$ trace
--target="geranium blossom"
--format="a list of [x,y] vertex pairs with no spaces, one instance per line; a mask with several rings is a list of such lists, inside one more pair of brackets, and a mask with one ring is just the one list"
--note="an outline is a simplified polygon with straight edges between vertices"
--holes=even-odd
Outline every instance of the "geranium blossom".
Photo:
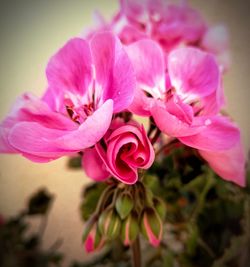
[[226,27],[222,25],[209,26],[198,11],[192,8],[185,0],[178,3],[173,1],[159,0],[120,0],[120,11],[115,15],[111,21],[106,21],[99,12],[95,12],[95,19],[96,25],[95,29],[87,31],[83,35],[90,39],[97,31],[109,30],[116,34],[124,44],[130,44],[142,39],[151,39],[156,41],[163,49],[166,55],[174,49],[183,46],[187,46],[196,47],[211,53],[215,55],[219,63],[221,72],[227,71],[231,62],[229,50],[229,35]]
[[[200,40],[205,32],[207,27],[205,22],[197,11],[192,8],[184,1],[180,3],[176,4],[163,0],[145,0],[143,1],[120,0],[120,10],[118,14],[116,14],[111,22],[106,22],[98,13],[97,20],[98,24],[96,30],[100,30],[107,29],[112,31],[117,34],[123,43],[128,44],[146,37],[151,38],[159,42],[165,51],[169,51],[180,44],[195,44]],[[92,35],[90,30],[89,35],[90,37]]]
[[[154,42],[149,40],[143,40],[130,45],[127,49],[135,68],[138,82],[135,99],[130,108],[134,112],[140,115],[148,116],[152,116],[156,124],[160,130],[169,136],[178,138],[182,143],[200,150],[203,157],[207,159],[211,166],[220,175],[227,180],[231,180],[241,185],[244,185],[244,159],[242,147],[238,145],[240,138],[239,129],[227,118],[218,114],[218,112],[224,103],[224,99],[219,68],[214,57],[211,55],[195,48],[180,48],[172,51],[168,57],[168,67],[166,68],[161,48]],[[218,155],[213,159],[217,161],[220,154],[224,161],[226,152],[229,158],[236,163],[227,167],[226,172],[224,164],[214,164],[212,155]],[[234,166],[238,164],[239,168],[235,169]]]
[[47,69],[48,88],[42,99],[26,94],[19,98],[10,114],[1,124],[1,133],[0,138],[1,152],[17,152],[34,161],[44,162],[80,151],[92,146],[102,138],[110,126],[112,115],[125,109],[131,102],[134,96],[135,76],[131,63],[119,40],[110,33],[99,33],[88,42],[79,38],[72,39],[52,57],[48,64]]

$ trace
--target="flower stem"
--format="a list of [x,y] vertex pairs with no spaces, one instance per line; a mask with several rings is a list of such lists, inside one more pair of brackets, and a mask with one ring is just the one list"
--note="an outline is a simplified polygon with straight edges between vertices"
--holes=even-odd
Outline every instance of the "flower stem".
[[158,128],[157,129],[154,136],[153,136],[151,140],[151,144],[154,145],[157,141],[160,136],[161,132]]
[[132,252],[132,266],[135,267],[141,267],[141,256],[140,245],[140,241],[139,236],[138,236],[131,246]]
[[173,139],[161,147],[158,151],[157,150],[155,154],[156,156],[156,157],[166,150],[168,149],[169,150],[173,149],[179,142],[179,140],[177,139]]

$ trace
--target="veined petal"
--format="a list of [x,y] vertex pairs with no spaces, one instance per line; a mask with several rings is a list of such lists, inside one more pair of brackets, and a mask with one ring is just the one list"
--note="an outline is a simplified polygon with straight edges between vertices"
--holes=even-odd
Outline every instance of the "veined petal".
[[202,98],[211,94],[219,88],[220,82],[220,74],[218,66],[213,56],[198,49],[189,47],[187,48],[181,48],[174,50],[169,54],[168,61],[168,69],[171,82],[178,94],[189,100],[197,100],[197,98]]
[[157,103],[151,108],[151,113],[158,128],[163,132],[169,136],[176,137],[186,136],[193,135],[201,131],[202,131],[205,126],[204,119],[198,117],[194,118],[192,124],[189,124],[187,121],[183,120],[176,115],[169,112],[164,105],[159,105],[161,104]]
[[8,136],[10,131],[10,128],[7,128],[2,125],[0,125],[0,152],[3,153],[17,153],[16,149],[12,147],[8,140]]
[[75,123],[65,116],[56,112],[53,112],[47,104],[35,96],[30,94],[24,94],[16,100],[15,104],[12,109],[8,115],[0,125],[0,151],[4,153],[13,153],[18,152],[9,142],[8,137],[12,128],[16,125],[21,122],[36,122],[45,127],[60,130],[72,130],[77,129],[77,125]]
[[203,107],[202,111],[202,115],[214,115],[218,114],[221,109],[225,104],[225,97],[223,87],[222,79],[221,78],[220,84],[217,90],[212,93],[212,94],[208,96],[203,98],[202,103]]
[[85,171],[87,175],[88,176],[93,179],[97,181],[102,181],[107,179],[110,175],[110,174],[107,170],[104,163],[101,158],[97,152],[95,148],[91,148],[93,149],[86,149],[84,152],[84,154],[82,160],[82,164]]
[[156,42],[149,40],[144,39],[136,42],[128,46],[126,50],[128,54],[135,69],[137,81],[138,83],[138,87],[143,89],[149,93],[156,98],[160,98],[165,91],[165,68],[164,55],[162,50],[160,46]]
[[188,146],[207,151],[222,151],[230,149],[236,144],[240,137],[240,131],[227,117],[220,116],[215,116],[208,118],[205,122],[206,126],[203,130],[198,133],[194,135],[182,137],[179,138],[180,141]]
[[42,125],[48,128],[56,129],[61,130],[74,130],[78,128],[77,124],[74,122],[68,117],[64,115],[57,112],[52,111],[48,105],[46,103],[35,97],[34,96],[32,100],[27,100],[24,105],[24,106],[19,109],[16,114],[16,117],[19,122],[22,121],[37,122]]
[[66,150],[73,150],[78,151],[92,146],[96,144],[104,135],[108,129],[110,125],[113,113],[113,100],[109,99],[98,109],[90,116],[79,126],[78,130],[72,132],[59,138],[59,139],[54,142],[59,147]]
[[97,98],[100,97],[105,101],[111,98],[114,102],[114,113],[119,112],[127,108],[131,103],[133,99],[136,84],[136,80],[134,70],[132,65],[119,39],[112,34],[108,32],[97,33],[91,40],[90,43],[94,66],[95,66],[96,75],[97,91],[100,87],[102,88],[101,92],[97,93]]
[[78,38],[74,38],[67,42],[65,46],[60,49],[50,60],[47,66],[46,72],[49,85],[52,88],[50,89],[55,91],[55,95],[59,94],[64,94],[68,92],[79,95],[84,95],[89,86],[92,79],[92,69],[91,64],[92,64],[90,48],[88,43],[82,39]]
[[222,151],[207,151],[199,150],[199,152],[203,158],[207,161],[213,170],[220,176],[224,179],[228,181],[231,181],[243,187],[244,186],[246,185],[246,180],[245,161],[245,157],[242,145],[241,144],[239,140],[231,149]]
[[135,93],[133,101],[129,107],[128,109],[133,113],[137,114],[136,115],[149,117],[151,114],[150,110],[153,105],[153,102],[156,100],[154,99],[146,96],[146,95],[144,91],[137,87],[135,91]]
[[113,106],[113,100],[108,100],[96,111],[90,116],[87,119],[77,130],[61,130],[48,128],[36,122],[22,122],[13,127],[9,137],[9,141],[12,146],[22,152],[37,156],[53,158],[58,158],[65,155],[72,154],[72,152],[77,152],[92,146],[103,137],[109,126],[111,121]]

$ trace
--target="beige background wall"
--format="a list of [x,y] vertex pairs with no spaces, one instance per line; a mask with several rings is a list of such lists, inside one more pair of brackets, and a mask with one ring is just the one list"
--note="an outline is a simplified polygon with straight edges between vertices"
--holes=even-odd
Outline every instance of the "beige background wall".
[[[40,96],[46,86],[44,70],[50,56],[71,37],[79,34],[84,28],[92,24],[92,11],[97,8],[108,17],[117,9],[117,1],[94,0],[90,1],[78,0],[71,1],[61,0],[46,0],[40,1],[36,0],[10,1],[1,1],[0,14],[0,103],[0,120],[8,111],[10,106],[18,95],[25,91],[31,91]],[[63,237],[64,241],[62,248],[67,254],[66,262],[72,258],[81,260],[85,258],[81,245],[82,226],[78,212],[81,188],[88,180],[82,171],[70,171],[66,169],[64,158],[48,164],[35,164],[19,156],[0,155],[0,212],[5,216],[13,215],[23,207],[27,196],[39,187],[45,186],[56,195],[47,230],[44,236],[44,247],[49,246],[58,237]],[[249,109],[250,90],[249,55],[250,51],[249,18],[249,7],[242,1],[216,0],[204,1],[192,0],[193,5],[201,10],[204,15],[211,24],[223,22],[229,27],[232,39],[231,43],[234,63],[225,80],[225,89],[228,102],[227,107],[230,112],[242,130],[243,141],[246,151],[250,148],[250,128]],[[34,229],[38,224],[34,222]]]

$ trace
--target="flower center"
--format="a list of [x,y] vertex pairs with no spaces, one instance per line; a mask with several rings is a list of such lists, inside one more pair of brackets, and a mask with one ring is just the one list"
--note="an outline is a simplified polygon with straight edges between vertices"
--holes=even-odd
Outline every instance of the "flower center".
[[78,106],[75,106],[71,100],[67,99],[65,105],[66,110],[70,118],[75,122],[79,124],[81,124],[86,120],[88,116],[92,115],[94,111],[94,104],[92,103],[82,105]]

